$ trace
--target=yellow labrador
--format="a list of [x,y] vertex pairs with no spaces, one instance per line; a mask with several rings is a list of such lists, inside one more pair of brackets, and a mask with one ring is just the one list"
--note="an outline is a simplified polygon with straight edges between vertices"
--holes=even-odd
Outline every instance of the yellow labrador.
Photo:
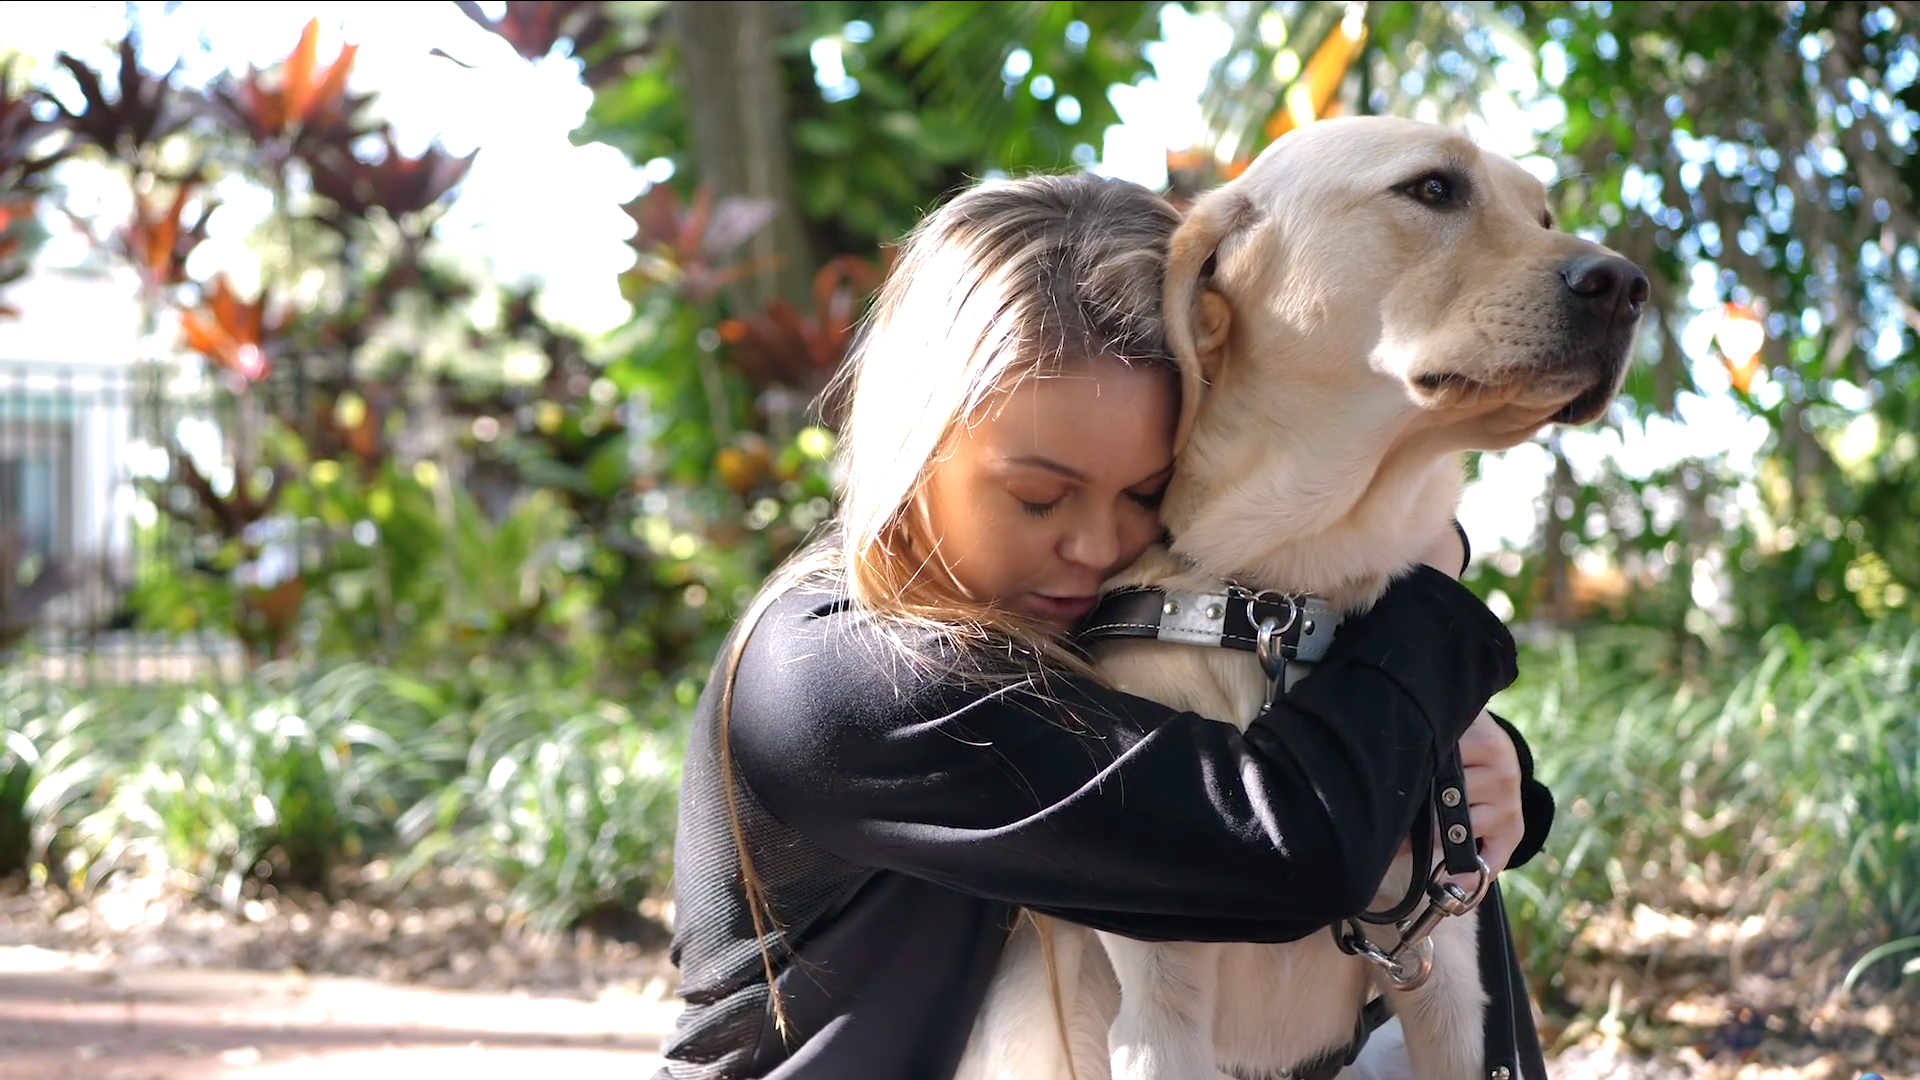
[[[1276,142],[1239,178],[1199,200],[1173,239],[1166,289],[1169,340],[1185,378],[1179,465],[1163,506],[1173,548],[1154,550],[1112,583],[1216,594],[1230,580],[1257,590],[1314,594],[1341,612],[1364,610],[1447,527],[1460,495],[1463,450],[1512,447],[1553,422],[1583,423],[1600,415],[1618,392],[1648,281],[1636,266],[1605,248],[1553,229],[1542,184],[1514,161],[1483,150],[1454,130],[1400,119],[1358,118],[1317,122]],[[1445,918],[1433,934],[1433,975],[1416,990],[1387,990],[1376,967],[1340,950],[1329,933],[1278,946],[1138,942],[1053,921],[1023,925],[1008,947],[959,1074],[961,1080],[1205,1080],[1221,1069],[1238,1076],[1275,1076],[1346,1046],[1371,986],[1390,999],[1413,1074],[1423,1080],[1480,1078],[1484,1000],[1477,973],[1474,919]],[[1268,678],[1253,653],[1166,643],[1162,640],[1104,642],[1095,651],[1102,669],[1119,688],[1245,727],[1266,700]],[[1400,898],[1419,869],[1402,855],[1376,898],[1376,908]]]

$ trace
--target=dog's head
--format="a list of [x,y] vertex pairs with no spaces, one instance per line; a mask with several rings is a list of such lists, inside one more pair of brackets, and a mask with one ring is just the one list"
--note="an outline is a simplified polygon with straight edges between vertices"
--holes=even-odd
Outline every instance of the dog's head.
[[[1209,390],[1259,377],[1395,402],[1462,431],[1462,449],[1495,448],[1523,440],[1549,422],[1583,423],[1600,416],[1618,390],[1648,284],[1639,267],[1600,245],[1554,230],[1542,183],[1511,159],[1478,148],[1462,133],[1434,125],[1385,117],[1323,121],[1294,132],[1267,149],[1239,178],[1201,199],[1173,239],[1168,275],[1168,335],[1188,379],[1183,437]],[[1228,371],[1234,360],[1253,370]]]
[[[1362,501],[1384,471],[1416,469],[1462,450],[1511,447],[1552,422],[1586,422],[1602,414],[1621,384],[1648,283],[1640,268],[1604,247],[1554,229],[1543,185],[1521,166],[1444,127],[1385,117],[1316,122],[1269,147],[1240,177],[1199,200],[1171,241],[1166,310],[1169,343],[1182,368],[1184,397],[1179,434],[1183,472],[1193,473],[1181,512],[1193,511],[1194,489],[1237,492],[1234,502],[1263,497],[1317,498],[1331,516],[1352,510],[1328,486]],[[1293,488],[1247,490],[1248,477],[1272,474],[1281,457]]]

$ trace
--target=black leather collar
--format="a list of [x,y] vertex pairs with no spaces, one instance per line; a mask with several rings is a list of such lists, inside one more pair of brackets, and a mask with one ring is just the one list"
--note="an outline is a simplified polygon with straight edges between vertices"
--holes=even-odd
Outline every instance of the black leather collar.
[[1259,593],[1229,584],[1222,591],[1206,593],[1146,587],[1127,587],[1105,594],[1075,634],[1083,642],[1120,638],[1147,639],[1256,652],[1260,627],[1264,621],[1276,627],[1282,654],[1289,663],[1315,663],[1323,657],[1332,640],[1340,617],[1328,603],[1314,596],[1293,597],[1271,592]]

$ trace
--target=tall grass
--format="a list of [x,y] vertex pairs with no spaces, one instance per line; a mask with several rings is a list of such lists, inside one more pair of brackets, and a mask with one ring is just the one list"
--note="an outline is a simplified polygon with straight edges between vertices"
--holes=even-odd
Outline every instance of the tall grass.
[[1560,808],[1554,832],[1540,859],[1504,878],[1524,952],[1542,985],[1553,985],[1584,921],[1601,912],[1623,913],[1642,901],[1656,907],[1703,906],[1713,915],[1790,914],[1805,922],[1816,944],[1856,951],[1920,932],[1920,635],[1910,623],[1883,623],[1861,636],[1810,642],[1789,627],[1776,628],[1752,651],[1722,656],[1696,685],[1669,675],[1663,638],[1651,631],[1619,630],[1559,642],[1525,657],[1520,681],[1493,706],[1517,722],[1535,747],[1540,775],[1556,793]]
[[[435,866],[503,883],[509,890],[510,909],[538,930],[557,930],[579,919],[627,911],[665,882],[676,820],[683,728],[671,723],[648,725],[636,711],[616,702],[574,693],[541,695],[500,694],[484,700],[467,721],[474,734],[461,774],[416,803],[400,820],[400,834],[408,849],[401,866],[406,877]],[[678,703],[690,707],[691,695],[682,690]]]
[[403,888],[441,880],[445,871],[506,892],[513,917],[543,929],[561,928],[610,909],[630,912],[664,881],[674,824],[682,723],[698,687],[680,683],[650,694],[636,707],[594,696],[584,689],[489,686],[479,679],[435,682],[360,663],[314,672],[267,666],[231,686],[151,688],[80,696],[63,689],[0,673],[0,875],[25,869],[35,881],[84,894],[117,873],[162,874],[225,907],[267,889],[331,890],[342,866],[364,866],[377,857],[399,871],[390,883]]
[[[26,866],[38,880],[84,893],[115,872],[166,873],[218,903],[233,904],[254,889],[328,886],[336,868],[383,860],[400,884],[428,885],[450,874],[504,896],[514,919],[544,930],[632,910],[666,882],[685,725],[699,687],[692,679],[663,683],[623,701],[502,671],[431,680],[352,663],[314,673],[267,667],[232,686],[81,694],[0,674],[0,873]],[[1494,705],[1526,731],[1561,810],[1549,844],[1533,864],[1502,877],[1535,987],[1552,990],[1588,922],[1641,904],[1721,917],[1792,915],[1848,963],[1920,934],[1920,631],[1890,622],[1853,638],[1810,641],[1783,627],[1750,650],[1724,655],[1692,684],[1672,676],[1664,637],[1620,627],[1528,650],[1519,683]],[[1863,978],[1899,978],[1901,962],[1875,962]]]
[[94,722],[118,726],[117,738],[137,740],[137,751],[98,770],[108,782],[96,806],[72,824],[76,848],[84,853],[88,885],[115,871],[171,872],[225,905],[234,906],[251,880],[327,891],[336,865],[387,844],[402,798],[438,780],[436,765],[460,752],[433,739],[435,717],[405,692],[403,680],[379,668],[348,664],[313,677],[270,666],[234,686],[159,693],[147,708],[119,710]]

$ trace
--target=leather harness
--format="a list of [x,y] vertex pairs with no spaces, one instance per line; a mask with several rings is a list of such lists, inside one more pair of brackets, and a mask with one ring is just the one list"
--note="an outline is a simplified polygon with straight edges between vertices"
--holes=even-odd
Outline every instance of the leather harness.
[[[1196,592],[1141,586],[1125,587],[1105,594],[1075,634],[1080,643],[1120,639],[1149,640],[1257,653],[1269,676],[1268,707],[1327,654],[1341,620],[1340,614],[1319,597],[1254,591],[1228,581],[1220,591]],[[1438,828],[1445,872],[1462,875],[1484,871],[1471,830],[1461,759],[1456,746],[1443,752],[1436,766],[1430,801]],[[1374,997],[1360,1011],[1351,1042],[1286,1071],[1291,1080],[1331,1080],[1356,1059],[1373,1032],[1389,1018],[1391,1010],[1385,997]],[[1363,912],[1357,920],[1377,924],[1405,923],[1425,893],[1417,874],[1406,897],[1387,912]],[[1342,949],[1352,954],[1372,950],[1371,960],[1381,955],[1366,940],[1355,920],[1347,920],[1347,933],[1339,923],[1329,928]],[[1415,866],[1431,864],[1433,832],[1422,818],[1414,824],[1411,834]],[[1421,920],[1437,919],[1431,907]]]

